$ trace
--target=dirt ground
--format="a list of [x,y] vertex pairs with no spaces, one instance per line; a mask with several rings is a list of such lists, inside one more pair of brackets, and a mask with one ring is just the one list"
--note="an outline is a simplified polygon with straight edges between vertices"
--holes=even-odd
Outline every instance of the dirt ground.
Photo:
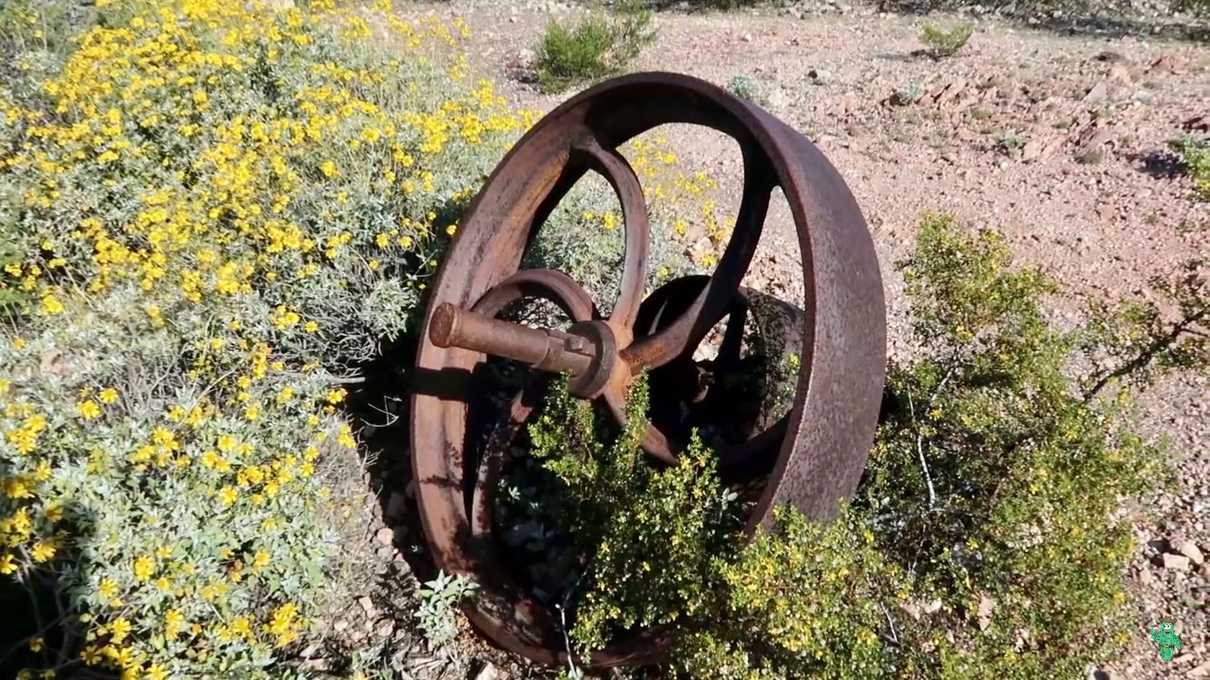
[[[919,30],[926,18],[844,8],[848,11],[817,14],[771,10],[700,14],[658,13],[658,39],[643,51],[630,70],[677,70],[724,86],[737,75],[751,78],[765,107],[814,141],[845,177],[867,218],[877,246],[886,282],[893,355],[908,352],[902,289],[892,265],[910,250],[919,218],[928,211],[949,211],[967,224],[1001,231],[1021,262],[1036,264],[1063,284],[1067,293],[1053,304],[1057,319],[1073,321],[1089,299],[1117,300],[1148,295],[1152,277],[1175,277],[1185,261],[1210,253],[1210,203],[1198,201],[1167,144],[1188,129],[1207,125],[1210,108],[1210,45],[1127,35],[1070,35],[991,20],[977,20],[975,34],[961,54],[938,62],[920,53]],[[1129,570],[1136,633],[1128,653],[1090,675],[1115,678],[1210,677],[1210,565],[1163,560],[1188,538],[1210,555],[1210,394],[1205,376],[1187,375],[1166,380],[1145,398],[1148,431],[1170,439],[1177,472],[1175,485],[1134,508],[1138,551]],[[458,1],[404,6],[405,13],[463,17],[473,30],[473,69],[490,80],[516,105],[545,112],[570,95],[543,95],[524,77],[532,49],[549,17],[567,18],[582,10],[556,2],[536,4]],[[801,266],[785,201],[775,202],[748,285],[801,300]],[[742,169],[736,144],[713,131],[684,127],[666,132],[685,165],[706,171],[719,182],[719,203],[737,206]],[[1147,633],[1162,621],[1174,621],[1185,645],[1171,665],[1161,662]]]

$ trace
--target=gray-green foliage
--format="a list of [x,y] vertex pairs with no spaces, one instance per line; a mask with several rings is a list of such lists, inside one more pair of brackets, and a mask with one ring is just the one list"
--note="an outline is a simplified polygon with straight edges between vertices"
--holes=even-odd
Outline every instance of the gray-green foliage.
[[424,583],[420,591],[421,607],[414,613],[419,625],[429,643],[434,646],[440,646],[448,643],[456,637],[458,631],[455,607],[465,600],[473,596],[477,589],[477,584],[472,580],[462,575],[451,575],[442,571],[433,579]]
[[935,58],[942,58],[952,56],[963,48],[973,33],[973,25],[968,23],[959,23],[946,30],[929,22],[922,27],[920,39],[926,46],[930,54]]
[[760,83],[754,78],[747,75],[741,74],[735,76],[728,82],[727,89],[733,94],[738,97],[752,102],[758,104],[762,104],[764,100],[764,93]]
[[916,103],[923,97],[924,93],[922,86],[919,83],[911,82],[896,88],[889,99],[890,103],[897,106],[908,106]]
[[643,46],[654,40],[655,32],[650,26],[652,14],[640,0],[620,0],[610,12],[595,11],[571,27],[553,20],[549,23],[537,49],[536,69],[540,88],[547,92],[558,92],[578,83],[590,82],[617,73],[638,54]]

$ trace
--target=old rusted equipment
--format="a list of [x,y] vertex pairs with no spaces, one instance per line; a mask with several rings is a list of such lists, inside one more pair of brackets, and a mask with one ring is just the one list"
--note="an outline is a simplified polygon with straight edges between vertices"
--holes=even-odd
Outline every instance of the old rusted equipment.
[[[473,624],[496,644],[544,664],[566,664],[565,642],[552,614],[521,589],[503,565],[501,551],[492,534],[490,500],[498,469],[470,452],[468,420],[477,372],[489,354],[526,363],[536,371],[571,372],[570,391],[582,398],[599,400],[622,419],[627,383],[641,370],[662,372],[689,365],[694,349],[725,316],[744,312],[740,283],[753,257],[773,188],[781,187],[796,225],[803,267],[805,313],[801,331],[803,358],[791,411],[773,426],[721,451],[724,465],[764,457],[768,480],[749,519],[749,530],[768,522],[774,505],[790,503],[814,518],[829,518],[840,499],[854,492],[871,445],[884,382],[885,317],[882,287],[873,244],[858,206],[837,171],[809,141],[766,111],[702,80],[668,73],[642,73],[610,80],[577,95],[540,120],[501,161],[469,209],[436,278],[418,352],[411,412],[411,447],[419,510],[436,566],[474,577],[482,589],[467,612]],[[699,124],[721,131],[740,143],[745,173],[744,190],[732,236],[713,274],[673,281],[643,300],[650,230],[640,180],[616,148],[642,132],[669,123]],[[528,243],[559,200],[588,170],[601,174],[618,194],[624,218],[625,257],[619,297],[607,318],[599,318],[590,295],[565,273],[549,270],[518,270]],[[667,631],[640,631],[581,662],[597,667],[653,661],[668,647]],[[575,323],[564,331],[533,328],[495,318],[507,304],[529,296],[555,303]],[[657,425],[650,427],[642,446],[655,459],[669,461],[676,457],[677,437]],[[532,396],[522,392],[513,400],[506,417],[515,427],[535,408]]]

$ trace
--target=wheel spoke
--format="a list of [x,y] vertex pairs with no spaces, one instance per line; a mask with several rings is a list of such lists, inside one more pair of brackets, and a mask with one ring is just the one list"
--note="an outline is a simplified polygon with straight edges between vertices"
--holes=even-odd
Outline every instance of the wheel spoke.
[[730,310],[740,283],[747,271],[759,240],[774,184],[771,173],[765,162],[745,153],[745,187],[735,226],[731,238],[718,266],[703,289],[688,308],[676,320],[659,332],[636,341],[622,352],[622,357],[629,365],[633,375],[646,368],[659,367],[697,346],[708,333]]
[[634,171],[625,158],[614,149],[605,149],[592,136],[574,148],[584,156],[587,166],[604,177],[613,188],[621,204],[625,228],[624,269],[620,285],[620,292],[610,316],[610,322],[621,328],[629,329],[633,326],[646,282],[650,244],[650,227],[646,204],[641,185]]
[[736,302],[728,318],[726,328],[714,364],[717,370],[721,371],[732,370],[739,365],[748,313],[748,304],[743,294],[737,296]]

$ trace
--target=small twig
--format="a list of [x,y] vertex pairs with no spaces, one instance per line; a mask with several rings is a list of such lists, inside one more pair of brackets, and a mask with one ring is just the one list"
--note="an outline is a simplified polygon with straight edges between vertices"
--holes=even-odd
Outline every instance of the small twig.
[[365,404],[370,408],[380,413],[386,417],[386,421],[382,424],[376,424],[364,418],[359,419],[366,425],[377,428],[385,428],[391,426],[400,419],[398,415],[369,403]]
[[898,645],[900,644],[895,625],[889,611],[884,604],[880,600],[879,605],[882,610],[890,628],[891,636],[893,644]]
[[568,657],[568,662],[571,674],[573,678],[582,677],[582,673],[575,664],[574,655],[571,648],[569,636],[567,630],[566,611],[572,597],[588,570],[584,570],[576,579],[564,595],[562,604],[555,606],[559,609],[560,615],[560,628],[563,636]]
[[332,376],[328,381],[332,384],[340,385],[355,384],[364,384],[366,380],[365,376],[342,377],[344,378]]
[[936,495],[930,472],[924,455],[923,436],[916,419],[912,397],[909,390],[908,395],[909,409],[913,424],[917,432],[916,441],[916,445],[918,456],[923,472],[927,486],[929,498],[929,509],[931,510],[935,507],[936,501]]

